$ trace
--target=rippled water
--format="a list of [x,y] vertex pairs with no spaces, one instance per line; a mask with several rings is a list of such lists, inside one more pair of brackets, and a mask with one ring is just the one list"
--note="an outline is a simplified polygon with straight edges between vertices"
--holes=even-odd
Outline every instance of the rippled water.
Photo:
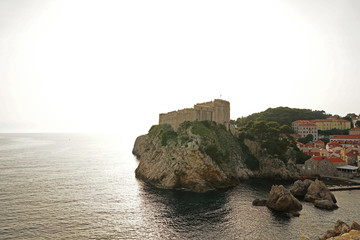
[[253,180],[231,189],[214,191],[202,194],[181,191],[159,190],[137,181],[134,176],[134,171],[138,163],[131,154],[132,143],[122,143],[120,137],[112,136],[64,134],[0,134],[0,239],[298,239],[302,236],[316,237],[322,234],[328,229],[332,228],[337,219],[350,223],[354,220],[360,222],[360,191],[351,191],[335,192],[340,209],[330,212],[317,209],[305,202],[299,218],[292,218],[272,212],[264,207],[254,207],[250,204],[254,198],[266,198],[272,183],[265,181]]

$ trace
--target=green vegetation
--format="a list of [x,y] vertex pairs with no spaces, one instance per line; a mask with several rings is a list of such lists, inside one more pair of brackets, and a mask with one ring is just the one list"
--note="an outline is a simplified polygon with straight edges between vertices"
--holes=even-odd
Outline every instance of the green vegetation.
[[280,126],[277,122],[255,121],[249,121],[245,126],[240,129],[242,137],[250,139],[255,140],[261,143],[262,148],[266,149],[267,153],[282,160],[285,164],[289,158],[288,153],[288,149],[291,148],[292,153],[293,157],[295,157],[297,162],[303,162],[305,158],[308,159],[308,156],[298,149],[294,139],[288,135],[288,137],[283,139],[279,138],[279,135],[282,133],[286,134],[288,129],[286,125]]
[[219,164],[220,166],[225,163],[229,163],[230,159],[230,154],[237,154],[241,157],[243,154],[236,138],[223,126],[210,121],[195,121],[193,122],[184,122],[180,127],[178,131],[180,135],[186,134],[186,130],[191,126],[191,132],[195,135],[200,136],[201,140],[200,151],[201,151],[211,157],[213,161]]
[[169,124],[163,124],[159,125],[153,125],[149,131],[149,135],[153,137],[157,136],[158,137],[162,140],[161,141],[162,146],[166,146],[169,140],[174,140],[176,139],[178,135]]
[[298,141],[304,144],[306,144],[312,141],[313,141],[313,135],[312,134],[308,134],[307,136],[303,138],[299,138]]
[[[296,146],[295,140],[290,136],[283,139],[279,138],[280,134],[285,133],[289,133],[289,127],[285,125],[280,126],[278,122],[254,121],[250,121],[240,129],[241,132],[239,138],[232,135],[223,125],[208,121],[197,121],[191,122],[187,121],[181,124],[177,132],[174,131],[171,126],[167,124],[157,125],[153,126],[149,131],[149,137],[159,137],[162,147],[172,143],[178,146],[182,146],[187,147],[190,142],[195,141],[199,141],[199,150],[210,157],[221,169],[235,169],[237,159],[242,159],[246,166],[251,170],[259,170],[259,161],[251,152],[244,142],[245,138],[258,142],[267,153],[282,160],[286,164],[289,158],[289,149],[291,157],[296,158],[298,163],[303,163],[309,157],[299,150]],[[194,135],[189,134],[190,131]],[[199,136],[195,138],[193,135]]]
[[244,134],[240,134],[239,139],[239,143],[244,152],[246,157],[245,160],[245,164],[247,167],[248,168],[253,171],[254,170],[259,170],[259,168],[260,168],[258,159],[254,156],[246,145],[245,143],[244,145],[245,136]]
[[226,130],[225,126],[211,121],[200,121],[188,122],[188,121],[181,124],[178,131],[178,135],[181,143],[182,144],[193,140],[187,135],[190,128],[192,133],[192,134],[200,136],[201,142],[199,150],[210,157],[219,167],[224,168],[229,168],[229,167],[233,169],[234,159],[242,158],[249,169],[254,170],[259,170],[259,163],[257,159],[253,156],[242,140],[234,136],[227,130]]
[[349,130],[331,129],[333,130],[318,130],[318,134],[321,135],[329,136],[332,135],[347,135],[349,134]]
[[323,138],[319,139],[319,140],[323,141],[325,146],[330,142],[330,139],[328,138]]
[[308,109],[301,109],[285,107],[279,107],[275,108],[270,108],[262,112],[252,114],[246,117],[236,119],[237,126],[243,126],[251,121],[264,121],[269,122],[274,121],[282,125],[286,125],[290,126],[293,121],[299,120],[326,119],[331,115],[325,113],[325,111],[321,111],[315,110],[315,111]]
[[355,117],[359,116],[354,113],[349,113],[344,117],[347,117],[351,119],[352,118],[357,118]]

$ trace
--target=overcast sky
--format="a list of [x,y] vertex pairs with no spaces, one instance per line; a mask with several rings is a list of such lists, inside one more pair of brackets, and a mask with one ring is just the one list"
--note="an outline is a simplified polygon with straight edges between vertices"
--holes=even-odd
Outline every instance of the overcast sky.
[[0,0],[0,132],[117,131],[130,131],[138,133],[146,133],[150,126],[157,123],[159,113],[190,107],[199,102],[209,101],[220,97],[231,102],[231,119],[265,110],[270,107],[284,106],[324,110],[328,113],[344,115],[350,112],[359,114],[360,66],[360,0],[305,0],[283,1],[278,0],[232,1],[146,1],[14,0]]

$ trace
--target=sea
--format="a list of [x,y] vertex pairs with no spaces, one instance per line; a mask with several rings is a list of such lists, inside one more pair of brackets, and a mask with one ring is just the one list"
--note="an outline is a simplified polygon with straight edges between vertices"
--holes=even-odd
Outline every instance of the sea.
[[320,210],[305,202],[299,217],[291,217],[271,211],[265,207],[252,207],[252,201],[256,198],[266,198],[272,185],[279,184],[289,185],[290,183],[274,182],[267,180],[248,180],[233,188],[212,191],[205,193],[194,193],[183,190],[165,190],[157,189],[136,179],[134,172],[138,164],[137,159],[131,154],[133,143],[120,135],[78,134],[0,134],[0,239],[208,239],[300,239],[306,237],[313,239],[333,228],[336,221],[340,219],[350,224],[354,221],[360,222],[360,190],[334,192],[340,209],[333,211]]

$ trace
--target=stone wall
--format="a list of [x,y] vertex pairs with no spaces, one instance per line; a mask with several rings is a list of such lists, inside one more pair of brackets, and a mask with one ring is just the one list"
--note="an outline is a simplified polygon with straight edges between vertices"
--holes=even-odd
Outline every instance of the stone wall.
[[185,121],[203,121],[205,120],[214,121],[217,123],[225,125],[226,128],[229,129],[230,121],[230,103],[227,101],[219,99],[215,99],[214,101],[196,104],[195,103],[194,108],[182,109],[183,110],[173,111],[168,113],[164,113],[159,115],[159,124],[170,124],[174,129],[176,131],[181,123]]
[[335,165],[326,159],[323,160],[319,162],[311,158],[312,159],[307,160],[304,165],[299,165],[300,174],[303,176],[338,176],[339,174],[337,170]]

